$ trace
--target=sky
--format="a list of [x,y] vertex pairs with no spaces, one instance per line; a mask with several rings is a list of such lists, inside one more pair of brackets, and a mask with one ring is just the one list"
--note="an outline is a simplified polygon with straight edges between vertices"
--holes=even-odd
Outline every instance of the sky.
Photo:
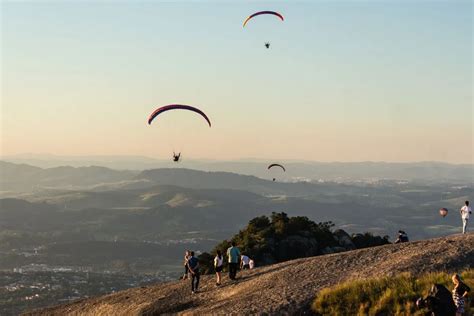
[[[1,156],[28,153],[46,153],[60,155],[142,155],[159,159],[170,157],[173,150],[183,152],[183,157],[197,159],[296,159],[320,161],[441,161],[455,163],[473,163],[473,5],[471,1],[228,1],[116,1],[1,1]],[[202,109],[212,121],[211,129],[197,114],[185,111],[166,112],[151,125],[147,125],[147,116],[157,107],[173,103],[189,104]],[[259,10],[275,10],[285,16],[284,23],[272,15],[256,17],[243,28],[242,23],[247,16]],[[264,47],[265,42],[271,42],[270,50]]]

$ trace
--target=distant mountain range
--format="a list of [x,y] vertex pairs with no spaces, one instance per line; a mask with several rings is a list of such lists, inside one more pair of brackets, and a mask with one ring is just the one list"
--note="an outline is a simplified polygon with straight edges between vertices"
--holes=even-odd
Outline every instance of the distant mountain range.
[[102,183],[107,183],[124,181],[133,178],[137,172],[127,171],[120,171],[114,170],[104,167],[93,166],[87,167],[75,167],[65,166],[49,168],[45,169],[24,164],[16,164],[3,161],[0,161],[0,190],[30,191],[40,188],[54,187],[70,188],[81,186],[85,186],[98,185]]
[[[443,183],[426,184],[385,181],[379,183],[351,184],[332,182],[283,182],[267,180],[253,176],[224,172],[212,172],[179,168],[168,168],[139,171],[119,171],[101,167],[69,167],[41,168],[4,162],[0,162],[0,198],[15,198],[18,203],[0,199],[0,214],[9,218],[6,224],[21,223],[21,218],[30,225],[32,230],[48,230],[34,217],[40,214],[57,219],[58,223],[57,230],[80,229],[109,239],[116,235],[135,236],[140,238],[160,234],[171,234],[196,230],[233,232],[255,216],[284,211],[291,215],[304,215],[316,221],[332,221],[350,232],[368,230],[381,234],[390,234],[402,227],[413,231],[412,235],[417,238],[445,234],[452,231],[458,223],[455,213],[442,220],[437,214],[440,207],[457,208],[474,193],[472,185],[447,184]],[[43,203],[47,203],[52,207],[45,212]],[[26,206],[25,201],[35,203],[36,207]]]
[[[278,161],[286,166],[287,172],[278,174],[278,179],[282,181],[316,181],[320,180],[345,182],[362,181],[371,181],[383,179],[391,179],[417,181],[425,181],[470,183],[474,182],[474,164],[457,165],[439,162],[392,163],[386,162],[319,162],[297,161]],[[28,155],[3,156],[2,159],[9,162],[32,165],[44,168],[51,168],[61,166],[83,167],[88,166],[99,166],[121,170],[142,170],[162,168],[173,168],[180,167],[205,171],[222,171],[255,176],[266,179],[272,179],[273,175],[270,175],[267,169],[268,164],[275,161],[251,160],[224,161],[202,160],[185,160],[179,164],[173,163],[171,159],[167,160],[136,156],[63,156],[26,154]]]

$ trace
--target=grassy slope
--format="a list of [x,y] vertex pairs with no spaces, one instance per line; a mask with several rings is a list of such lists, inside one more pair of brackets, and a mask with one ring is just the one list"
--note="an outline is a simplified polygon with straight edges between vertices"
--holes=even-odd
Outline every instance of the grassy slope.
[[[376,278],[346,282],[332,287],[321,290],[314,301],[312,307],[314,312],[324,315],[419,315],[425,315],[426,310],[418,310],[415,303],[417,298],[426,296],[432,284],[437,283],[445,285],[448,289],[452,290],[451,274],[444,272],[428,273],[416,277],[412,274],[406,273],[397,276]],[[474,286],[474,269],[469,269],[464,271],[461,275],[465,283],[472,287]],[[474,308],[472,303],[470,309],[466,309],[466,314],[470,315],[474,313]]]

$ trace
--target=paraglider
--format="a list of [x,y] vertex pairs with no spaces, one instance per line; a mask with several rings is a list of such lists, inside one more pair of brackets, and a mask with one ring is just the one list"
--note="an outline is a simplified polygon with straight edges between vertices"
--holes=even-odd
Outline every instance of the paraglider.
[[272,164],[271,164],[266,168],[269,169],[270,169],[274,167],[280,167],[285,173],[286,171],[286,170],[283,165],[274,163]]
[[173,152],[173,161],[175,162],[179,162],[181,158],[181,153],[175,154],[177,153]]
[[284,17],[279,13],[274,11],[259,11],[249,16],[244,20],[243,27],[245,27],[248,22],[248,21],[257,16],[262,15],[273,15],[281,19],[281,21],[284,21]]
[[210,128],[211,126],[211,122],[207,115],[204,112],[197,108],[192,106],[179,104],[170,104],[172,105],[167,105],[159,108],[154,111],[149,117],[148,120],[148,124],[151,124],[156,117],[161,114],[167,111],[172,110],[182,109],[183,110],[188,110],[196,113],[202,116],[207,122]]
[[[270,164],[267,168],[269,170],[274,167],[280,167],[285,173],[286,171],[286,170],[284,166],[280,164],[272,163],[274,164]],[[276,181],[276,178],[273,178],[272,180],[273,182]]]
[[[197,108],[192,106],[180,104],[172,104],[160,107],[153,112],[152,113],[149,117],[148,120],[148,124],[151,125],[151,124],[156,118],[156,117],[165,112],[171,110],[176,110],[178,109],[191,111],[196,113],[200,115],[205,119],[209,126],[210,128],[211,126],[211,122],[207,115],[204,112]],[[175,153],[173,149],[173,156],[172,158],[174,162],[180,162],[181,160],[181,152]]]
[[[245,19],[243,23],[243,27],[245,28],[246,24],[252,19],[257,16],[264,15],[273,15],[277,17],[282,21],[284,21],[284,17],[279,13],[274,11],[259,11],[249,16]],[[269,42],[265,42],[265,44],[264,44],[267,50],[268,49],[270,48],[270,44]]]
[[448,213],[448,209],[446,208],[441,208],[439,211],[440,214],[443,218],[447,216]]

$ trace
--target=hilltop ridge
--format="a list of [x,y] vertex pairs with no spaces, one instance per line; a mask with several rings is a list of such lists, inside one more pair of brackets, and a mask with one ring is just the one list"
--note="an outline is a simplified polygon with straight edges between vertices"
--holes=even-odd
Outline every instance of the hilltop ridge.
[[404,272],[416,274],[440,270],[451,271],[474,267],[474,234],[457,235],[401,244],[394,244],[314,257],[298,259],[239,273],[238,282],[231,282],[225,275],[223,285],[216,288],[214,276],[203,276],[201,280],[200,293],[191,296],[188,281],[178,281],[131,289],[104,296],[80,300],[72,303],[30,312],[24,315],[154,315],[173,313],[186,315],[193,314],[266,314],[274,313],[285,314],[304,314],[309,313],[310,304],[319,290],[348,280],[379,276],[389,276]]

